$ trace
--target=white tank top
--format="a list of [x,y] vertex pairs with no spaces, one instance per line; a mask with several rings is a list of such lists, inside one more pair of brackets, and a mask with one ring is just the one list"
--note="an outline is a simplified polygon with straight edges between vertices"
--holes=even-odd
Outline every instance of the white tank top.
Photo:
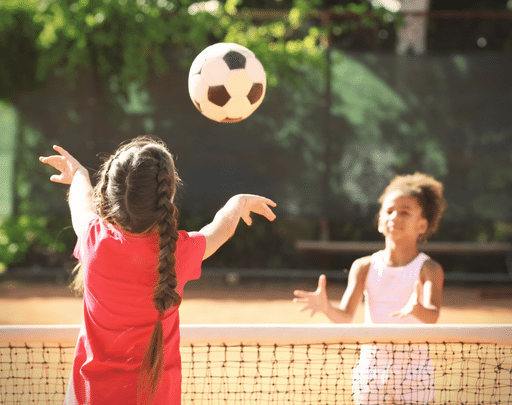
[[413,291],[415,281],[419,279],[421,269],[425,261],[429,259],[429,256],[423,253],[419,253],[411,262],[404,266],[400,267],[391,267],[386,265],[383,260],[383,251],[379,251],[372,255],[370,268],[367,275],[364,292],[365,306],[365,324],[416,324],[423,323],[411,314],[402,318],[389,316],[392,313],[400,310],[407,304]]

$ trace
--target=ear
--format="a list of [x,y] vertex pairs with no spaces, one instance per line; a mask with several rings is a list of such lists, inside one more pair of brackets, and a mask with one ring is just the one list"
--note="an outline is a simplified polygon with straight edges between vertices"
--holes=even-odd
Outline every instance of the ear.
[[381,218],[382,218],[380,211],[379,212],[377,219],[377,221],[378,227],[377,225],[378,232],[384,235],[385,227],[383,223]]
[[418,223],[418,232],[422,235],[423,235],[427,232],[429,223],[427,219],[423,217],[422,216]]

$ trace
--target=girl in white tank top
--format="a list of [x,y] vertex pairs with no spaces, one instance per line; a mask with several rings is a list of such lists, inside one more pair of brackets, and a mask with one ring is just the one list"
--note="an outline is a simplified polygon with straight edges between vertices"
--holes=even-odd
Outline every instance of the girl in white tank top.
[[[418,249],[418,243],[426,241],[437,229],[445,207],[442,184],[428,175],[417,173],[415,175],[396,176],[387,187],[379,200],[381,207],[379,213],[378,230],[385,236],[385,249],[376,253],[356,260],[350,270],[346,289],[338,307],[332,305],[327,296],[325,275],[320,276],[317,290],[313,292],[295,291],[295,302],[306,304],[300,310],[311,310],[311,315],[321,311],[333,322],[350,323],[364,295],[365,301],[365,324],[436,323],[442,304],[443,270],[441,266]],[[353,393],[355,404],[428,404],[434,400],[434,376],[427,346],[417,345],[388,346],[362,345],[359,363],[353,370]]]
[[[357,404],[427,404],[433,401],[435,392],[434,368],[430,360],[428,346],[415,344],[408,345],[394,344],[393,347],[382,345],[362,345],[359,361],[353,371],[352,378],[352,383],[354,399]],[[390,314],[396,313],[406,306],[410,298],[410,292],[414,291],[416,280],[420,280],[420,272],[423,265],[430,257],[421,252],[409,263],[403,266],[395,267],[387,266],[383,259],[384,251],[379,251],[371,256],[371,263],[366,279],[364,292],[365,312],[364,324],[419,324],[423,322],[410,314],[402,317],[390,316]]]
[[401,318],[395,317],[389,316],[406,306],[415,287],[415,282],[420,279],[420,271],[425,261],[431,258],[425,254],[420,253],[409,263],[404,266],[396,267],[387,266],[382,258],[383,251],[372,254],[370,268],[367,275],[364,292],[365,312],[365,324],[418,324],[422,323],[419,319],[411,315],[407,315]]

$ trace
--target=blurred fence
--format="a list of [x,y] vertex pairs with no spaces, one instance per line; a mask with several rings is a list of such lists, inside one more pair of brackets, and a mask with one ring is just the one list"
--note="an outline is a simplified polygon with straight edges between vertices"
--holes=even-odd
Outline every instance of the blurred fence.
[[[54,215],[67,214],[64,188],[49,183],[48,173],[37,161],[37,156],[50,152],[51,144],[59,142],[94,172],[100,165],[100,153],[113,151],[120,142],[140,134],[151,133],[162,138],[176,157],[179,173],[185,184],[177,200],[184,219],[198,216],[205,219],[221,207],[231,195],[241,192],[262,194],[276,200],[281,218],[323,218],[329,220],[330,239],[377,240],[374,219],[377,212],[377,198],[394,173],[427,172],[444,182],[448,206],[442,226],[436,240],[512,241],[512,117],[509,109],[512,104],[512,53],[428,54],[421,57],[370,52],[341,52],[333,50],[330,63],[331,93],[326,112],[324,78],[321,72],[306,69],[302,72],[303,86],[295,87],[284,84],[277,88],[270,88],[260,109],[247,120],[234,125],[214,123],[201,116],[190,101],[187,90],[187,72],[178,66],[175,53],[168,53],[169,71],[164,75],[151,77],[146,88],[133,87],[126,93],[118,92],[114,79],[109,89],[103,88],[94,74],[85,70],[72,88],[64,77],[56,77],[43,88],[19,98],[17,106],[17,127],[8,131],[4,122],[0,124],[1,167],[5,175],[0,190],[2,201],[13,199],[13,212]],[[296,238],[320,238],[320,226],[310,226]]]

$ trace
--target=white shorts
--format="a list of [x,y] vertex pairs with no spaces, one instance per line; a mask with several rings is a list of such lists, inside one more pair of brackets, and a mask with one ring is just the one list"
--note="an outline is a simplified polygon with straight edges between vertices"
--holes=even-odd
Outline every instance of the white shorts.
[[424,405],[433,402],[435,394],[435,381],[434,368],[428,354],[416,352],[412,357],[404,358],[397,358],[393,356],[382,356],[382,351],[379,356],[371,355],[363,350],[359,361],[352,373],[352,389],[355,403],[359,405],[379,405],[383,404]]

